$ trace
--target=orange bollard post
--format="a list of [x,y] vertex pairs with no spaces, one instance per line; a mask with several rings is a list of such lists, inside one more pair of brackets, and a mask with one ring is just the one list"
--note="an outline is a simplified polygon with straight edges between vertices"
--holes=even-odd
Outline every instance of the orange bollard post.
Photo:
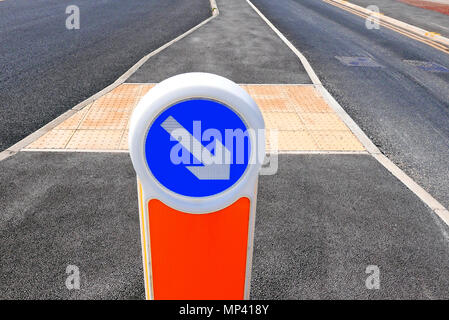
[[130,124],[129,143],[131,158],[137,174],[140,216],[142,252],[146,293],[147,299],[249,299],[258,174],[265,155],[264,120],[256,104],[246,92],[233,82],[217,75],[202,73],[188,73],[169,78],[152,88],[134,110]]

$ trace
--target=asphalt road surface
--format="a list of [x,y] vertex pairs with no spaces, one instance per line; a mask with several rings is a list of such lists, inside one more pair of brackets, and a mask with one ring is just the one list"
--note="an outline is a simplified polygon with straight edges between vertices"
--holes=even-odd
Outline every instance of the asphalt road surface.
[[[322,155],[280,155],[277,175],[260,177],[258,196],[251,292],[251,299],[448,299],[449,246],[448,239],[449,228],[409,190],[370,155]],[[0,299],[144,299],[144,287],[140,243],[135,173],[128,154],[94,153],[20,152],[0,163]],[[380,290],[366,290],[367,265],[374,265],[380,268]],[[66,290],[67,265],[77,266],[80,271],[80,290]]]
[[[260,177],[259,183],[251,295],[252,299],[447,299],[449,283],[449,228],[419,198],[370,155],[314,154],[291,154],[279,156],[279,171],[274,175]],[[122,153],[99,153],[20,152],[0,162],[0,299],[138,299],[144,296],[135,174],[129,156]],[[255,50],[265,64],[253,69],[249,75],[262,83],[276,80],[284,83],[304,76],[304,71],[290,58],[286,47],[279,45],[277,51],[273,50],[278,40],[249,10],[244,0],[218,0],[220,16],[147,62],[137,75],[144,81],[153,77],[163,78],[168,74],[144,75],[155,70],[152,64],[164,66],[163,62],[175,58],[192,63],[184,67],[172,60],[180,68],[207,70],[213,62],[222,60],[217,71],[243,80],[239,58],[244,55],[252,58]],[[67,265],[80,267],[80,290],[67,290]],[[380,271],[380,290],[367,290],[367,266],[377,266]],[[205,42],[214,47],[202,61],[190,57],[182,60],[174,52],[189,52],[202,54]],[[271,75],[269,67],[276,68],[283,63],[297,73]],[[251,46],[229,45],[244,43],[250,36],[258,51]],[[216,42],[207,42],[215,32],[218,36]],[[171,73],[179,70],[171,66],[163,72]],[[223,56],[219,46],[230,53]],[[339,65],[335,58],[327,64]],[[234,26],[223,31],[228,23]]]
[[298,58],[247,3],[245,0],[218,0],[217,5],[220,11],[219,15],[189,36],[182,39],[150,59],[128,78],[126,82],[135,83],[157,83],[177,74],[189,72],[207,72],[217,74],[238,83],[311,84],[309,76]]
[[[364,19],[322,1],[310,0],[284,0],[280,1],[254,0],[253,2],[264,14],[307,58],[325,86],[356,122],[383,152],[444,205],[449,208],[449,55],[425,44],[414,40],[386,28],[374,29],[367,29]],[[363,57],[362,61],[357,61],[355,57]],[[360,65],[354,67],[351,63]]]
[[[431,10],[428,10],[405,3],[414,1],[406,1],[402,2],[399,0],[352,0],[349,2],[366,8],[371,5],[376,5],[379,9],[380,12],[390,17],[406,22],[410,24],[424,29],[428,31],[439,33],[446,37],[449,37],[449,16],[439,12]],[[432,3],[439,5],[438,1],[422,1],[422,3],[428,5]]]
[[[0,4],[0,152],[52,120],[70,108],[109,85],[145,55],[181,34],[210,16],[210,0],[167,0],[163,1],[115,0],[90,1],[85,0],[4,0]],[[66,7],[74,4],[80,8],[80,30],[70,30],[66,29]]]

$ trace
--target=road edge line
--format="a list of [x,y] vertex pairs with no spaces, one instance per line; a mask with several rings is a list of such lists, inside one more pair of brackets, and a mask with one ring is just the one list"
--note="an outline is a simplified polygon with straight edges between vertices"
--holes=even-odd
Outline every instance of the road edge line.
[[280,31],[266,18],[250,0],[246,0],[250,6],[270,27],[281,39],[295,54],[299,58],[305,69],[312,81],[313,85],[321,85],[321,81],[315,73],[311,66],[308,62],[306,58],[302,54]]
[[215,16],[219,15],[219,11],[218,7],[216,3],[216,0],[210,0],[211,9],[212,11],[212,15]]
[[394,176],[400,181],[409,189],[431,209],[449,226],[449,211],[437,200],[424,189],[416,182],[403,171],[387,157],[383,154],[373,154],[372,156],[380,163]]
[[369,153],[380,153],[380,151],[372,142],[369,138],[360,128],[339,104],[326,89],[322,84],[319,78],[305,56],[282,34],[254,5],[250,0],[246,0],[247,2],[256,12],[270,27],[292,51],[298,56],[313,84],[343,121],[364,146]]
[[40,128],[6,149],[0,152],[0,162],[19,152],[24,148],[51,130],[74,114],[93,102],[122,84],[148,60],[153,56],[156,55],[173,44],[192,33],[219,15],[219,11],[216,4],[215,0],[210,0],[211,11],[212,15],[208,18],[160,47],[151,52],[142,58],[110,85],[74,106]]
[[345,0],[327,0],[327,1],[336,3],[352,9],[357,11],[384,21],[404,30],[411,32],[415,34],[426,38],[444,45],[449,45],[449,39],[435,32],[428,31],[419,27],[415,26],[394,18],[385,15],[381,13],[374,12],[368,9]]
[[377,147],[328,91],[322,84],[306,57],[300,53],[286,37],[259,11],[250,0],[246,0],[247,2],[281,39],[298,57],[312,81],[324,98],[353,133],[361,142],[371,156],[372,156],[395,177],[411,191],[439,217],[444,222],[449,226],[449,211],[437,200],[431,195],[381,152]]

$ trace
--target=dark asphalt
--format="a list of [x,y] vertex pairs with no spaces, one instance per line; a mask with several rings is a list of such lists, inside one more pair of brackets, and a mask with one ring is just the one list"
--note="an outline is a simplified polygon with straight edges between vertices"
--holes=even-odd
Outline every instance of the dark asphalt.
[[366,8],[371,5],[375,5],[379,7],[381,13],[383,13],[388,16],[421,28],[431,32],[436,32],[446,37],[449,37],[449,16],[438,12],[417,7],[401,2],[398,0],[352,0],[349,2]]
[[[408,189],[371,156],[363,155],[280,155],[278,174],[271,176],[261,176],[259,183],[259,197],[256,223],[252,289],[252,299],[449,299],[449,227],[428,208]],[[377,265],[380,271],[380,290],[367,290],[365,283],[368,276],[365,272],[368,265]]]
[[[367,155],[284,155],[280,158],[278,174],[260,177],[253,266],[252,299],[298,299],[321,298],[325,299],[368,298],[449,298],[449,246],[448,227],[410,191],[375,160]],[[38,153],[22,152],[0,162],[0,299],[45,299],[142,299],[144,294],[135,175],[128,154],[84,153]],[[81,276],[80,290],[69,291],[65,286],[67,264],[79,266]],[[368,290],[365,286],[367,265],[377,265],[380,269],[380,290]]]
[[[259,184],[251,298],[256,299],[368,299],[449,299],[449,228],[407,188],[369,155],[316,155],[280,155],[278,174],[271,176],[261,176]],[[128,154],[20,152],[0,162],[0,299],[143,299],[144,293],[135,174]],[[357,33],[362,37],[364,31],[353,32],[346,24],[354,28],[359,24],[343,13],[346,21],[328,22],[334,30],[334,40],[324,30],[298,19],[298,27],[305,26],[304,32],[315,30],[320,43],[305,36],[304,43],[312,46],[306,51],[296,44],[307,56],[327,86],[332,92],[350,93],[350,97],[336,95],[344,107],[351,106],[357,122],[375,128],[370,122],[384,126],[375,132],[390,128],[399,115],[406,118],[396,124],[399,133],[408,134],[406,124],[417,125],[416,115],[422,117],[422,124],[415,129],[422,138],[421,130],[438,117],[438,106],[431,99],[426,109],[430,116],[424,116],[415,104],[407,105],[414,113],[397,114],[399,102],[393,92],[371,91],[392,86],[403,95],[404,103],[410,103],[423,92],[434,92],[435,97],[446,83],[445,75],[427,74],[401,63],[394,54],[391,59],[397,71],[391,75],[380,58],[385,52],[381,45],[391,37],[397,37],[398,46],[410,44],[396,34],[379,35],[376,55],[362,46],[370,44],[368,40],[351,38]],[[233,46],[227,55],[218,55],[221,47],[202,60],[184,60],[194,62],[191,67],[212,68],[210,62],[222,57],[217,70],[237,77],[247,77],[239,68],[244,54],[257,59],[257,52],[263,52],[265,65],[248,71],[251,79],[290,81],[304,76],[304,70],[291,60],[285,47],[279,46],[279,61],[275,56],[269,59],[275,39],[267,28],[264,38],[257,21],[248,13],[236,14],[235,25],[253,18],[255,44],[265,38],[266,45],[253,52],[250,47],[239,46],[246,37],[222,42]],[[325,39],[328,43],[330,54],[341,56],[340,42],[349,45],[347,53],[357,46],[359,55],[369,53],[383,68],[342,67],[337,59],[320,50]],[[69,291],[65,286],[67,265],[77,265],[81,273],[81,289]],[[220,30],[205,31],[208,24],[176,45],[179,52],[196,41],[201,42]],[[366,267],[374,264],[380,268],[380,290],[369,290],[365,287]],[[245,12],[245,0],[219,1],[223,19],[234,10]],[[346,92],[328,83],[348,76],[355,78],[341,84],[354,87]],[[270,64],[288,73],[271,76],[268,71]],[[319,20],[313,10],[301,13],[304,19]],[[294,14],[298,13],[295,2],[289,1],[284,6]],[[427,47],[413,43],[413,49],[428,55]],[[350,102],[365,98],[368,102],[360,109]],[[422,82],[421,91],[416,93],[411,79]],[[390,130],[382,138],[402,136]],[[437,80],[436,87],[428,88],[426,80]],[[161,53],[171,57],[177,57],[168,49]],[[431,154],[437,164],[441,153]],[[270,12],[278,10],[277,4],[272,2]],[[376,98],[392,105],[375,104]],[[406,84],[410,89],[406,96],[402,90]],[[389,76],[398,78],[398,73],[403,76],[396,83]],[[278,65],[285,59],[288,69]],[[153,68],[148,63],[144,66],[149,73]],[[387,82],[378,89],[379,79]],[[160,72],[154,78],[169,76]],[[318,56],[314,60],[310,56],[311,51]],[[220,19],[213,19],[214,23],[219,26]],[[294,23],[287,15],[284,20]],[[167,72],[176,72],[170,66]],[[298,69],[289,72],[290,66]]]
[[[211,15],[209,0],[167,0],[163,1],[115,0],[92,1],[84,0],[7,0],[0,3],[0,152],[52,120],[65,111],[112,83],[145,55],[196,25]],[[80,30],[66,30],[65,21],[68,16],[65,12],[67,5],[77,5],[80,9]]]
[[[385,154],[446,207],[449,207],[449,72],[432,72],[424,70],[403,60],[415,60],[433,62],[449,69],[449,55],[386,28],[368,30],[364,19],[321,1],[307,0],[285,0],[281,1],[255,0],[252,2],[262,11],[307,58],[325,86],[362,129]],[[347,66],[335,57],[366,57],[371,59],[381,67],[367,67]]]
[[220,75],[230,79],[237,83],[263,83],[267,84],[288,83],[296,83],[303,84],[311,82],[299,59],[282,41],[244,0],[218,0],[217,5],[220,11],[220,15],[187,37],[176,43],[157,55],[151,58],[135,73],[126,82],[156,83],[174,75],[187,72],[208,72]]
[[[135,174],[128,154],[36,153],[22,153],[0,162],[0,258],[0,299],[132,299],[144,297],[143,276],[140,245],[139,222]],[[80,270],[81,290],[68,290],[65,285],[67,276],[65,268],[69,265],[76,265]]]

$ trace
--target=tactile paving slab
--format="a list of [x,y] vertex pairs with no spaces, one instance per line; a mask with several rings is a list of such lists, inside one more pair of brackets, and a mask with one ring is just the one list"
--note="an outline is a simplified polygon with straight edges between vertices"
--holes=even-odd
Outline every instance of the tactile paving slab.
[[[249,93],[259,106],[265,119],[267,134],[266,145],[268,152],[277,146],[279,152],[300,151],[365,151],[363,146],[327,103],[313,85],[242,85],[241,87]],[[155,84],[123,84],[84,108],[26,147],[27,150],[108,151],[126,151],[128,147],[128,141],[129,120],[133,110],[141,98],[152,88]],[[273,136],[277,137],[277,143],[268,141]],[[278,134],[271,135],[269,130],[274,130]]]

